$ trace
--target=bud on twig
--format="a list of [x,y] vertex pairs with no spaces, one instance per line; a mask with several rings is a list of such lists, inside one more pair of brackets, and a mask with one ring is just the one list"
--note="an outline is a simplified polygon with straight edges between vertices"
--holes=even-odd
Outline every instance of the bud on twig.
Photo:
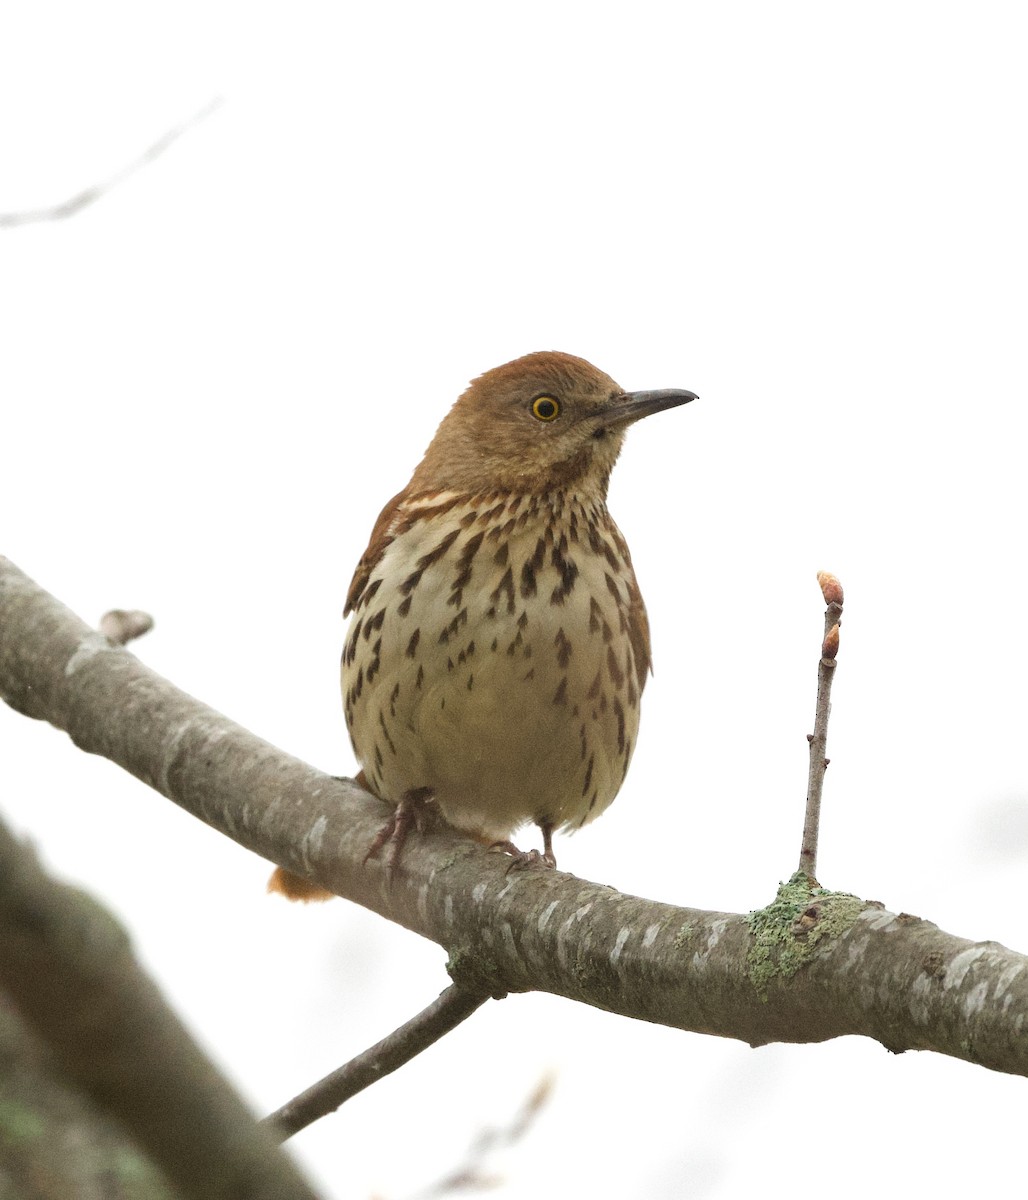
[[822,644],[822,658],[832,660],[836,658],[839,649],[840,637],[840,628],[838,623],[835,623],[826,635]]
[[838,579],[831,573],[822,571],[816,575],[826,604],[835,604],[842,606],[844,602],[844,595],[842,586]]
[[102,617],[99,623],[99,630],[108,640],[117,645],[124,645],[150,631],[154,624],[153,616],[138,610],[111,610]]

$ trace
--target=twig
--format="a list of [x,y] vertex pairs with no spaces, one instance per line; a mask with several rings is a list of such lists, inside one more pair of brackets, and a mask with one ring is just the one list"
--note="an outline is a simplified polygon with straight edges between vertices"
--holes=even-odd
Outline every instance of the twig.
[[463,1163],[427,1189],[418,1193],[414,1200],[430,1200],[456,1192],[466,1192],[472,1189],[483,1190],[493,1188],[502,1183],[501,1179],[486,1171],[488,1156],[499,1150],[515,1145],[527,1134],[550,1098],[556,1081],[553,1073],[547,1072],[541,1077],[509,1124],[499,1127],[489,1127],[482,1130],[474,1140]]
[[102,616],[98,626],[100,633],[108,639],[112,644],[122,646],[148,633],[154,627],[154,620],[151,615],[139,610],[110,610]]
[[384,1076],[396,1070],[458,1026],[490,998],[488,994],[468,992],[451,984],[431,1005],[377,1043],[291,1100],[262,1121],[279,1140],[284,1140],[338,1108],[346,1101]]
[[837,578],[829,573],[821,571],[817,577],[827,606],[825,616],[825,630],[819,665],[814,731],[808,738],[810,756],[806,807],[798,869],[816,884],[817,860],[820,814],[824,775],[829,762],[826,753],[828,724],[830,713],[830,694],[839,646],[839,631],[843,608],[843,589]]
[[189,118],[169,130],[137,157],[104,181],[86,188],[61,203],[49,207],[5,213],[0,213],[0,228],[11,228],[33,223],[61,220],[75,215],[98,200],[162,154],[176,141],[192,128],[215,112],[224,102],[223,97],[216,97]]

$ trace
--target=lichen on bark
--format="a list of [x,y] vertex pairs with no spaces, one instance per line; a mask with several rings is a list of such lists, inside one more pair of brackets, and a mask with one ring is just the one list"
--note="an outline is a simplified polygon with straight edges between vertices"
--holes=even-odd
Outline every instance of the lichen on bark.
[[822,941],[839,937],[851,927],[868,903],[849,893],[831,891],[815,885],[805,873],[797,872],[787,881],[780,884],[774,901],[764,908],[750,912],[747,921],[752,940],[747,962],[749,977],[761,999],[766,1001],[772,981],[790,979],[811,959]]

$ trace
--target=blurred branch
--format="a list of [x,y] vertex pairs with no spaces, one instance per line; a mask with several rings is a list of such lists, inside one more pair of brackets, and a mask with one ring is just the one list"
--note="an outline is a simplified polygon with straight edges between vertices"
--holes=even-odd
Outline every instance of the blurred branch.
[[164,1177],[116,1120],[89,1102],[62,1073],[45,1043],[32,1033],[8,996],[0,989],[0,1196],[49,1200],[90,1197],[117,1200],[182,1200],[182,1192],[173,1192]]
[[110,914],[86,894],[49,878],[28,848],[0,822],[0,985],[31,1029],[45,1043],[60,1074],[103,1110],[123,1125],[184,1200],[315,1200],[315,1195],[197,1046],[134,959],[126,934]]
[[486,994],[471,994],[452,984],[430,1005],[405,1024],[334,1072],[323,1078],[265,1119],[273,1134],[285,1139],[337,1109],[345,1102],[384,1076],[396,1070],[451,1031],[476,1011],[490,997]]
[[414,1200],[430,1200],[455,1193],[465,1193],[472,1189],[483,1190],[497,1187],[503,1182],[502,1178],[488,1172],[488,1158],[497,1151],[516,1145],[530,1130],[552,1094],[555,1078],[550,1072],[541,1078],[513,1118],[506,1126],[484,1128],[475,1138],[463,1162],[433,1185],[417,1194]]
[[1006,1072],[1028,1075],[1028,1041],[1020,1031],[1028,1016],[1028,959],[992,942],[971,942],[946,934],[927,921],[815,886],[801,873],[782,886],[770,906],[749,915],[712,912],[644,900],[552,870],[507,873],[508,861],[453,833],[443,831],[412,838],[390,879],[383,864],[363,859],[382,822],[383,805],[350,781],[333,779],[273,747],[178,689],[90,628],[10,563],[0,557],[0,694],[16,710],[65,730],[80,748],[109,758],[211,826],[256,853],[439,943],[449,951],[449,975],[468,993],[544,990],[630,1017],[749,1042],[816,1042],[848,1034],[870,1036],[892,1050],[929,1049]]
[[170,129],[136,158],[107,179],[84,189],[61,203],[44,208],[5,213],[0,213],[0,228],[12,228],[28,224],[61,220],[74,216],[103,197],[112,190],[160,156],[176,141],[191,129],[214,113],[224,102],[223,97],[216,97],[188,119]]

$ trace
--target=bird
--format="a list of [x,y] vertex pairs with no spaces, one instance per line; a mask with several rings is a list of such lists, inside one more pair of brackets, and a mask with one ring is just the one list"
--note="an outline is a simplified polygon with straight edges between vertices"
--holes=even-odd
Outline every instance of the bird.
[[[357,781],[395,809],[367,854],[371,859],[387,844],[392,867],[414,818],[431,807],[452,827],[525,860],[556,866],[552,842],[555,830],[575,831],[605,812],[623,784],[636,743],[641,696],[651,669],[650,627],[627,544],[607,508],[608,483],[629,426],[644,417],[691,402],[697,395],[687,390],[626,391],[591,363],[568,353],[545,351],[528,354],[477,376],[448,411],[406,487],[384,506],[352,578],[343,613],[350,618],[342,656],[341,679],[346,724],[361,771]],[[268,888],[303,901],[331,896],[318,886],[279,867]],[[520,852],[510,839],[527,822],[540,828],[544,851]]]

